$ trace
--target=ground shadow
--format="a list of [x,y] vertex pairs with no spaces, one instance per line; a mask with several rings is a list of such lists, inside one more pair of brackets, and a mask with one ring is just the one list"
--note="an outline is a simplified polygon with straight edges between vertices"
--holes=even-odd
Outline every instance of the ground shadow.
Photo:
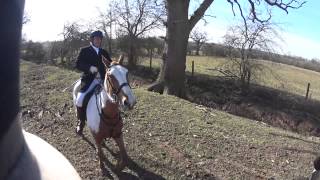
[[[162,180],[166,179],[161,176],[147,170],[141,167],[136,163],[129,157],[128,161],[128,165],[127,168],[128,168],[137,174],[139,176],[135,176],[129,173],[125,172],[121,172],[117,171],[115,166],[109,161],[107,157],[103,153],[103,159],[105,166],[100,167],[102,171],[102,174],[110,179],[115,179],[112,175],[113,172],[120,180],[130,180],[143,179],[158,180]],[[119,154],[114,152],[109,148],[106,145],[104,141],[101,146],[106,149],[109,153],[117,159],[119,159]],[[85,135],[81,136],[83,140],[87,142],[91,147],[95,149],[95,146]]]
[[95,146],[84,134],[81,136],[82,140],[86,141],[94,150],[95,148]]
[[[129,157],[129,160],[127,168],[128,168],[134,172],[138,175],[138,177],[134,176],[131,174],[124,172],[116,173],[119,178],[124,180],[127,179],[137,179],[158,180],[164,180],[165,178],[160,175],[159,175],[147,170],[140,166],[133,160]],[[148,161],[150,165],[151,164],[157,164],[157,166],[163,169],[165,169],[169,171],[174,171],[175,174],[179,176],[179,178],[188,179],[194,179],[193,176],[189,177],[185,177],[185,172],[183,172],[177,168],[169,167],[166,165],[159,162],[142,157],[140,158],[144,160],[142,161]],[[197,177],[201,177],[201,179],[205,179],[216,180],[220,179],[214,176],[214,175],[199,171],[196,172],[197,176]],[[110,154],[116,158],[119,158],[119,154],[114,152],[104,144],[103,145],[103,146]],[[114,167],[107,159],[106,164],[109,167],[115,168]]]
[[[129,173],[123,172],[117,172],[114,165],[106,158],[104,159],[106,166],[108,166],[119,178],[120,179],[126,180],[127,179],[131,180],[138,179],[162,180],[166,179],[159,175],[145,169],[140,166],[129,157],[128,161],[128,165],[127,167],[138,175],[138,177],[135,176]],[[119,159],[119,154],[114,152],[103,143],[102,146],[113,156],[117,159]]]

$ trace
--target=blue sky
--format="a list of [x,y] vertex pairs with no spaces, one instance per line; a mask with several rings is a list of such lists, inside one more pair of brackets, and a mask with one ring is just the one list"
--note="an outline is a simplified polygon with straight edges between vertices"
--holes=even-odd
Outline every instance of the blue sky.
[[295,10],[290,10],[288,15],[283,12],[281,12],[277,11],[276,18],[277,19],[286,23],[288,23],[288,31],[315,40],[319,42],[320,40],[320,23],[319,25],[320,19],[320,1],[316,0],[309,0],[302,8]]
[[[283,41],[278,40],[278,43],[281,48],[278,53],[293,55],[297,56],[301,56],[309,59],[316,58],[320,59],[320,24],[316,22],[320,22],[320,10],[318,9],[320,6],[320,1],[309,1],[305,4],[299,9],[290,9],[288,14],[284,11],[277,8],[273,8],[273,21],[281,24],[281,29],[280,33]],[[206,30],[209,34],[211,41],[216,42],[223,42],[222,36],[224,35],[227,28],[231,25],[235,23],[239,22],[240,14],[239,12],[236,12],[236,17],[234,17],[231,8],[230,4],[225,1],[227,0],[216,0],[210,8],[207,13],[216,17],[217,18],[207,18],[209,23],[205,26],[204,26],[202,21],[197,25]],[[197,1],[191,4],[191,8],[198,5],[200,1]],[[250,8],[244,8],[245,11]]]
[[[98,15],[98,9],[106,9],[108,2],[108,0],[30,0],[26,0],[26,5],[25,10],[30,16],[31,22],[24,26],[23,31],[26,38],[36,41],[43,41],[61,39],[59,35],[62,31],[64,23],[75,21],[82,23],[93,21]],[[273,21],[282,23],[282,32],[281,32],[284,42],[279,42],[282,49],[280,53],[305,57],[310,59],[313,58],[320,58],[320,22],[320,9],[320,1],[310,0],[301,9],[290,9],[288,14],[281,10],[277,9],[273,10],[274,14]],[[233,16],[230,5],[224,0],[215,0],[207,13],[208,14],[216,16],[216,18],[207,17],[208,24],[204,26],[203,20],[196,25],[201,29],[205,30],[209,35],[209,41],[220,43],[224,40],[222,38],[228,26],[238,22],[240,14],[236,12],[236,17]],[[191,0],[190,10],[194,9],[202,0]],[[152,34],[159,34],[158,33],[150,33]]]

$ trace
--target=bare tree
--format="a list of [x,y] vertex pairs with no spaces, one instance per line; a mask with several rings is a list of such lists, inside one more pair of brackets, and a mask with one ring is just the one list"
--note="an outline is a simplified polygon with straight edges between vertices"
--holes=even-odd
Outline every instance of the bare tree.
[[138,38],[142,36],[147,32],[155,28],[160,26],[161,24],[160,20],[162,16],[162,9],[154,3],[154,0],[125,0],[123,1],[113,1],[114,7],[115,7],[114,11],[116,19],[117,24],[120,28],[121,34],[128,38],[128,62],[131,67],[135,66],[137,61],[137,49],[135,45]]
[[[165,0],[167,14],[166,31],[166,39],[165,51],[164,51],[162,67],[156,82],[148,88],[148,90],[162,93],[163,92],[181,97],[185,96],[185,82],[186,54],[189,34],[193,28],[204,15],[207,10],[214,0],[202,0],[198,8],[194,11],[189,18],[189,11],[188,13],[190,0],[179,1],[175,0]],[[285,3],[284,0],[249,0],[245,1],[240,1],[243,3],[248,2],[250,10],[249,14],[252,21],[262,22],[271,18],[271,16],[261,17],[264,13],[260,11],[263,7],[276,7],[288,12],[288,9],[292,8],[294,9],[299,8],[306,2],[298,0],[289,0]],[[244,13],[242,9],[245,5],[241,5],[238,0],[227,0],[226,2],[230,3],[233,10],[235,4],[238,8],[242,17],[245,17]],[[266,12],[269,12],[268,8]]]
[[207,42],[208,38],[207,40],[207,33],[203,31],[201,31],[197,28],[195,29],[191,32],[190,38],[196,43],[196,55],[199,55],[200,48],[202,47],[205,42]]
[[116,21],[116,19],[113,12],[114,12],[115,8],[112,3],[111,3],[106,13],[100,12],[98,19],[96,23],[97,24],[97,28],[102,30],[104,33],[106,37],[108,48],[109,53],[112,54],[112,44],[113,30],[114,26],[113,26]]
[[270,20],[259,23],[255,23],[250,20],[250,18],[246,18],[245,21],[237,25],[229,27],[227,33],[224,37],[225,41],[225,44],[228,48],[228,55],[231,61],[224,66],[236,74],[237,74],[240,80],[242,89],[245,92],[249,87],[252,77],[258,78],[260,73],[266,68],[264,65],[253,59],[254,50],[257,50],[267,52],[271,54],[275,52],[274,50],[277,46],[276,40],[281,38],[277,31],[277,24],[271,22]]

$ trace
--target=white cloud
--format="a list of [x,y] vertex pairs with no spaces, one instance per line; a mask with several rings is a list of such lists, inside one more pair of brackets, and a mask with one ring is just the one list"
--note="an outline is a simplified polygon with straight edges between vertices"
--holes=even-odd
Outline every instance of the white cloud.
[[205,31],[207,32],[208,36],[208,41],[211,42],[219,43],[223,43],[223,37],[225,34],[227,30],[228,26],[227,24],[220,22],[213,22],[211,23],[206,25],[206,26],[201,25],[198,27],[200,27]]
[[236,17],[225,17],[217,19],[212,19],[210,22],[205,25],[204,24],[204,23],[200,21],[196,26],[197,28],[206,32],[207,32],[208,36],[208,42],[211,42],[218,43],[222,44],[224,40],[223,37],[225,35],[228,28],[230,24],[233,24],[237,22],[237,21]]

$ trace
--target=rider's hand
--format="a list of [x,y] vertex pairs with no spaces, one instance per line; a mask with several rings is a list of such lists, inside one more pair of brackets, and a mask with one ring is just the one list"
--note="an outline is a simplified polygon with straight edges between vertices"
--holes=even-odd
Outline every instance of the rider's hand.
[[90,72],[93,74],[98,72],[98,71],[97,67],[93,66],[90,67]]

